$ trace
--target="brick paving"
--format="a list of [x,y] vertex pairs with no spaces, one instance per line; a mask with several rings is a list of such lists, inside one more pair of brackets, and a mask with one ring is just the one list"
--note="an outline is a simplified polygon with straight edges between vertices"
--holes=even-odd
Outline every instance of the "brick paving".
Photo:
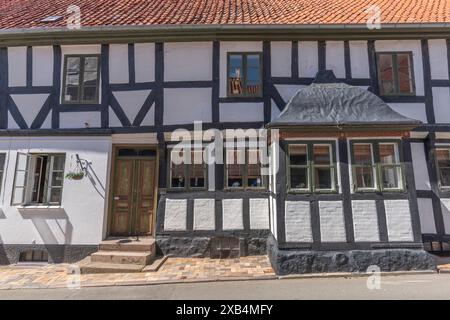
[[265,279],[272,279],[276,278],[267,256],[253,256],[251,257],[242,257],[238,259],[226,259],[222,260],[201,258],[169,258],[157,272],[101,274],[71,275],[69,271],[74,270],[69,264],[62,264],[38,266],[8,266],[0,267],[0,289],[61,288],[74,288],[98,286],[133,285],[207,281],[246,280]]

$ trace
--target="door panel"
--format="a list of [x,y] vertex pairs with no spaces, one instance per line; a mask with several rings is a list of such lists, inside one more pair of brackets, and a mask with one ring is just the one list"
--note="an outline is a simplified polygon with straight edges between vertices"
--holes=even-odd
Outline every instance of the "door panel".
[[113,236],[152,235],[153,225],[155,180],[156,160],[153,158],[129,158],[125,159],[117,158],[116,163],[113,193],[112,220],[110,235]]
[[133,160],[125,160],[117,159],[116,163],[113,196],[112,221],[111,235],[124,236],[129,234],[130,225],[132,208],[133,174],[133,169],[134,165]]
[[138,178],[136,210],[136,232],[140,234],[150,234],[153,228],[152,224],[153,220],[154,197],[155,177],[155,166],[156,162],[153,158],[152,160],[138,160]]

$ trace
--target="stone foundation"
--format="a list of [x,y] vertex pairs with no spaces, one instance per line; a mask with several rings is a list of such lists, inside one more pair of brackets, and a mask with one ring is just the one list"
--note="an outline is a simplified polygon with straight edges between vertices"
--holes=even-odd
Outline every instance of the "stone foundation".
[[23,244],[0,244],[0,265],[15,264],[19,262],[20,253],[29,250],[41,250],[48,253],[48,263],[74,263],[79,261],[99,250],[97,245],[37,245],[33,244],[27,245]]
[[[204,237],[160,236],[156,236],[157,248],[157,254],[167,255],[170,254],[179,257],[210,257],[211,251],[211,237]],[[267,237],[255,238],[250,238],[238,237],[240,245],[240,256],[265,255],[267,251],[266,245],[267,243]]]
[[436,262],[434,258],[424,250],[416,249],[385,249],[363,250],[335,251],[286,250],[280,250],[275,239],[269,236],[267,246],[268,254],[273,268],[278,275],[318,273],[348,272],[361,273],[365,273],[369,266],[375,265],[379,267],[381,272],[394,271],[427,270],[436,269]]

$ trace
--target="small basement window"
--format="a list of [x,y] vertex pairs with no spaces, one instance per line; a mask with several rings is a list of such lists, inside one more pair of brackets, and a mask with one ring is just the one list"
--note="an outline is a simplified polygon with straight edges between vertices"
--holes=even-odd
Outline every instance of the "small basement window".
[[64,178],[65,154],[32,154],[18,153],[17,156],[13,190],[11,203],[14,205],[61,205],[63,182]]
[[19,262],[48,262],[48,254],[46,251],[42,250],[26,250],[28,251],[21,252],[19,258]]

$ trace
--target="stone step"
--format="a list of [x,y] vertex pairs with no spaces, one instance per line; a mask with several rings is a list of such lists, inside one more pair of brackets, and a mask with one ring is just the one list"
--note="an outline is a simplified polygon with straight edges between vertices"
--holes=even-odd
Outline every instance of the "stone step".
[[139,241],[131,240],[106,240],[99,244],[99,251],[122,251],[145,252],[155,252],[155,239],[144,239]]
[[81,274],[90,274],[113,273],[137,273],[142,272],[144,265],[128,264],[118,264],[108,263],[92,262],[80,265]]
[[144,266],[150,263],[154,255],[154,252],[146,252],[124,251],[105,251],[101,250],[91,255],[91,262],[105,263],[120,264],[132,264]]

